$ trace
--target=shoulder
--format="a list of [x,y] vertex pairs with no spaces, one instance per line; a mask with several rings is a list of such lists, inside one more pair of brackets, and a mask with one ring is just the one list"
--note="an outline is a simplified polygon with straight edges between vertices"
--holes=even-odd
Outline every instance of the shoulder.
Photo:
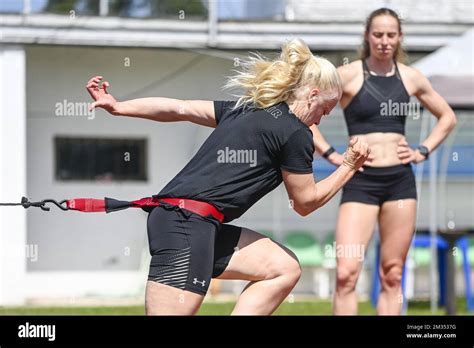
[[[288,161],[297,161],[301,159],[306,159],[309,164],[313,159],[313,155],[315,151],[315,147],[313,139],[313,135],[309,127],[305,126],[302,126],[287,132],[281,147],[281,154],[285,157],[289,157]],[[310,164],[307,166],[312,168]]]
[[361,61],[360,59],[355,61],[348,64],[344,64],[338,67],[337,70],[341,78],[343,84],[345,84],[348,82],[353,80],[356,76],[362,72],[362,59]]
[[398,68],[402,77],[405,81],[409,81],[411,84],[415,86],[415,94],[420,91],[425,90],[431,85],[429,81],[424,74],[415,68],[399,62],[397,62]]
[[404,74],[409,78],[411,79],[415,79],[420,77],[424,77],[422,73],[417,69],[400,62],[397,62],[397,65],[400,72]]
[[244,112],[244,107],[242,106],[236,107],[237,101],[216,100],[212,103],[214,103],[214,111],[216,122],[218,125],[223,121],[229,119],[238,115]]
[[261,117],[255,117],[263,124],[262,126],[273,133],[279,135],[280,139],[284,142],[294,134],[297,133],[301,134],[305,132],[312,134],[310,129],[294,114],[291,111],[284,101],[283,102],[267,108],[258,109],[256,116],[258,115]]
[[[303,124],[293,124],[292,127],[288,127],[284,130],[285,138],[284,136],[285,142],[284,140],[285,145],[293,146],[297,144],[301,145],[304,144],[308,146],[314,146],[313,134],[310,128]],[[314,153],[314,148],[313,151]]]
[[225,112],[229,111],[234,110],[236,103],[236,101],[222,100],[214,100],[213,102],[215,110],[221,112]]

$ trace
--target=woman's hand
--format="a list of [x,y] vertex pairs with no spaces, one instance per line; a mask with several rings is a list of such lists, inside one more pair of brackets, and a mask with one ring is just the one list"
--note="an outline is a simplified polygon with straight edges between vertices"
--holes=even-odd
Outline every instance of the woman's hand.
[[[336,152],[333,152],[332,154],[328,156],[327,160],[332,164],[336,166],[340,166],[343,163],[345,154],[346,153],[342,154],[342,155]],[[369,154],[369,155],[363,164],[364,165],[370,165],[370,164],[373,160],[373,156]],[[363,172],[364,171],[362,167],[361,166],[358,170],[361,172]]]
[[405,138],[403,138],[399,141],[397,151],[398,157],[402,162],[404,164],[411,163],[411,162],[415,163],[419,163],[425,160],[425,156],[422,155],[418,150],[414,150],[410,148],[408,143],[407,143]]
[[344,155],[342,164],[347,166],[355,170],[360,170],[362,166],[369,160],[370,150],[371,152],[369,145],[358,137],[352,137],[350,140],[349,145]]
[[92,111],[95,107],[100,107],[104,109],[115,116],[118,112],[117,108],[118,104],[117,100],[110,94],[108,93],[106,88],[110,86],[109,82],[105,81],[99,87],[99,84],[103,77],[101,76],[95,76],[89,80],[86,86],[88,92],[95,101],[90,105],[89,110]]

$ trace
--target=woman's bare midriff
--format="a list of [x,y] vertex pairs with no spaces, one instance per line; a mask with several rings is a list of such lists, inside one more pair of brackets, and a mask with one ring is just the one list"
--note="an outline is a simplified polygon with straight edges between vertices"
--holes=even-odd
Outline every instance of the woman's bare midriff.
[[399,141],[405,137],[401,134],[395,133],[376,132],[372,133],[355,135],[353,135],[359,137],[359,139],[364,141],[368,143],[371,150],[371,155],[373,158],[369,165],[373,167],[385,167],[397,165],[402,164],[402,162],[398,157],[397,150]]

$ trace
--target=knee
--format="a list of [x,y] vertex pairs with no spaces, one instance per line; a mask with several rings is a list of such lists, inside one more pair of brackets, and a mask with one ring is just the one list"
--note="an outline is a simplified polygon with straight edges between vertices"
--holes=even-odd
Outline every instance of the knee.
[[302,273],[302,270],[299,262],[296,256],[289,258],[285,264],[284,270],[284,274],[288,281],[289,286],[292,288],[296,285],[300,278]]
[[399,260],[393,260],[389,262],[382,263],[380,270],[380,276],[382,288],[387,289],[398,289],[401,285],[402,276],[403,270],[403,261]]
[[288,250],[282,249],[281,252],[275,254],[273,258],[273,262],[269,268],[268,278],[279,278],[282,285],[285,289],[289,288],[290,290],[296,285],[300,278],[302,272],[301,267],[297,258],[294,253]]
[[356,265],[341,264],[343,265],[338,264],[336,272],[336,284],[337,290],[350,291],[355,290],[358,277],[359,273],[358,266]]

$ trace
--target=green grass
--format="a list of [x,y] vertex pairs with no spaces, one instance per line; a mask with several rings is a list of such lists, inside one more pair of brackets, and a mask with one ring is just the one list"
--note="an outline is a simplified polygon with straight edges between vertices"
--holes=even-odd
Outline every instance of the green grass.
[[[0,307],[0,315],[144,315],[144,310],[143,306],[116,306],[112,307]],[[316,301],[296,301],[292,303],[286,302],[281,305],[275,313],[275,315],[332,315],[332,303],[329,301]],[[202,305],[198,315],[229,315],[234,307],[235,303],[231,302],[218,303],[214,302],[207,302]],[[430,306],[429,301],[417,301],[409,303],[408,315],[431,315]],[[376,312],[369,302],[359,302],[359,315],[375,315]],[[474,314],[466,311],[465,299],[458,299],[456,306],[458,315]],[[444,308],[439,308],[435,315],[445,315]]]

